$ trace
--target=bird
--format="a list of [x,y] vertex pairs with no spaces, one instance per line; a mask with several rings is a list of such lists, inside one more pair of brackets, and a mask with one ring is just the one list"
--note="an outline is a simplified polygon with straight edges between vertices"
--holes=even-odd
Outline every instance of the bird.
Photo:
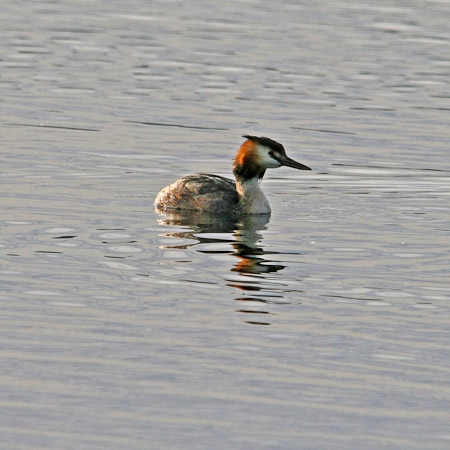
[[267,199],[260,187],[260,183],[267,169],[285,166],[301,170],[311,170],[311,168],[288,157],[282,144],[270,138],[262,136],[242,135],[246,140],[241,146],[234,159],[233,170],[235,181],[218,175],[201,173],[185,176],[162,189],[158,194],[155,200],[155,207],[159,212],[179,210],[185,210],[227,214],[249,215],[254,214],[271,214],[271,209]]

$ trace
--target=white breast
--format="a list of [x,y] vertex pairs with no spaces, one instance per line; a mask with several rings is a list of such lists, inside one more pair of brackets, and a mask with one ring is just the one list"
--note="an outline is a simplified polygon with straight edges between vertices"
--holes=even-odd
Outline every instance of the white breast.
[[238,192],[240,196],[240,202],[245,213],[252,214],[267,214],[271,212],[271,209],[268,201],[260,187],[257,177],[256,177],[241,183],[237,183],[236,187]]

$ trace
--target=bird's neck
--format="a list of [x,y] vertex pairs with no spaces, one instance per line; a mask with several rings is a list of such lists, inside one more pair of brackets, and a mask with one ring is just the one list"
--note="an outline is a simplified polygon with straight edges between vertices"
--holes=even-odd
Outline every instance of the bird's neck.
[[269,214],[271,211],[269,203],[260,187],[260,179],[258,176],[248,179],[244,179],[240,177],[236,176],[236,189],[239,195],[241,204],[243,209],[243,212],[249,214]]

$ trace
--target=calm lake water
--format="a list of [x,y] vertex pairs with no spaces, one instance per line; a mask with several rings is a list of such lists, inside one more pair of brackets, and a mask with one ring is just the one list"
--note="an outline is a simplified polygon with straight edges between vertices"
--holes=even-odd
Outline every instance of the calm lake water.
[[[450,251],[450,3],[446,1],[227,1],[4,1],[0,18],[0,108],[2,168],[0,173],[1,289],[0,439],[2,448],[119,449],[442,449],[450,447],[450,365],[449,361]],[[204,171],[231,176],[231,161],[245,133],[268,136],[283,143],[291,157],[313,168],[309,173],[286,168],[267,172],[262,186],[274,210],[270,219],[252,217],[239,222],[220,217],[155,214],[152,201],[160,189],[184,174]]]

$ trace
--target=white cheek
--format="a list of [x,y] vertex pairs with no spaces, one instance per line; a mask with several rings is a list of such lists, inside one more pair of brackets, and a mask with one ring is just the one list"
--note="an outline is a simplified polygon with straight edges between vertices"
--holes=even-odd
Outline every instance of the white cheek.
[[268,153],[271,150],[264,148],[266,147],[260,147],[258,153],[259,159],[259,163],[263,166],[267,168],[277,168],[281,166],[281,165],[278,161],[271,157]]

